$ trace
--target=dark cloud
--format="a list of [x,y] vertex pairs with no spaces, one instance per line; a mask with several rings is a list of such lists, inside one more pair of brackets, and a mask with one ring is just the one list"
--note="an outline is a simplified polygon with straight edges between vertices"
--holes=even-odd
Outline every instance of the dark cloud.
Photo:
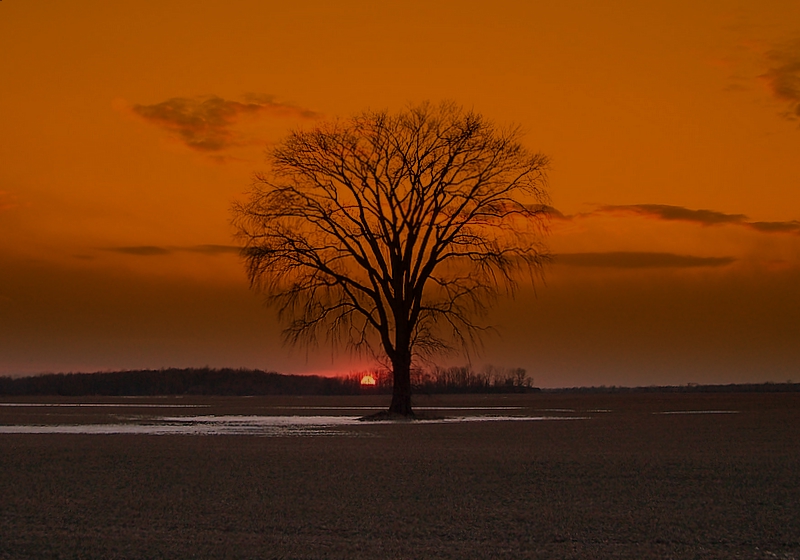
[[649,252],[587,252],[585,253],[568,253],[555,255],[554,263],[569,266],[614,268],[626,269],[649,268],[682,268],[705,267],[716,267],[728,265],[737,260],[732,257],[702,257],[669,253]]
[[160,246],[126,246],[105,248],[105,250],[128,255],[141,256],[160,256],[173,254],[177,252],[188,252],[206,255],[234,254],[238,255],[241,251],[240,247],[235,246],[208,244],[202,245],[158,247]]
[[558,220],[567,220],[571,219],[571,216],[567,216],[557,209],[551,206],[544,205],[540,207],[550,218]]
[[767,56],[771,65],[767,72],[762,76],[766,81],[775,97],[788,104],[788,110],[782,114],[787,118],[793,120],[800,118],[800,38],[784,47],[768,51]]
[[240,116],[267,113],[272,115],[315,119],[318,115],[312,111],[276,101],[272,96],[260,94],[247,94],[244,102],[226,100],[216,96],[208,96],[188,98],[177,97],[152,105],[134,105],[133,111],[142,118],[174,133],[190,148],[200,151],[209,152],[219,151],[239,143],[232,127]]
[[107,248],[106,250],[123,254],[141,256],[154,256],[167,255],[173,252],[168,249],[162,247],[152,246],[126,246],[122,247],[117,247]]
[[181,250],[208,255],[229,254],[240,254],[242,248],[237,246],[219,245],[208,244],[206,245],[199,245],[182,248]]
[[669,221],[682,221],[696,223],[706,226],[732,224],[750,228],[763,233],[789,233],[800,234],[800,222],[795,220],[778,222],[751,222],[745,214],[728,214],[706,209],[694,210],[679,206],[652,204],[639,204],[637,205],[610,205],[602,206],[593,212],[580,216],[590,216],[597,213],[625,213]]
[[664,220],[685,221],[694,222],[706,225],[713,225],[731,223],[742,223],[747,220],[747,216],[742,214],[727,214],[707,209],[693,210],[678,206],[654,204],[638,204],[636,205],[609,205],[598,208],[597,212],[621,212],[637,214]]
[[742,83],[734,82],[724,87],[722,91],[731,92],[737,92],[750,91],[751,88],[749,86]]
[[758,231],[772,233],[772,232],[785,233],[791,233],[800,234],[800,221],[792,220],[793,221],[777,222],[747,222],[747,226]]

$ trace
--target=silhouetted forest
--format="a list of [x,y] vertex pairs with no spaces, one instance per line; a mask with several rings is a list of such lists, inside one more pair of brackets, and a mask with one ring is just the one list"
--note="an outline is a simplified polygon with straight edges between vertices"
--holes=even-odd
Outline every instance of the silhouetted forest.
[[[138,370],[112,372],[49,374],[27,377],[0,377],[0,396],[146,396],[191,395],[246,396],[271,395],[333,395],[392,394],[392,376],[389,370],[375,369],[352,373],[342,377],[327,377],[312,375],[289,375],[259,370],[235,369],[172,369]],[[488,365],[478,372],[466,366],[412,370],[412,382],[415,394],[516,393],[546,392],[579,393],[652,393],[800,392],[800,382],[747,384],[628,387],[611,386],[540,389],[533,386],[532,380],[523,368],[499,368]],[[362,385],[362,379],[366,376],[371,377],[375,385]]]
[[[372,370],[352,373],[342,377],[327,377],[312,375],[288,375],[258,370],[234,369],[173,369],[137,370],[112,372],[49,374],[21,378],[0,377],[0,395],[109,396],[217,395],[228,396],[285,395],[335,395],[390,394],[392,390],[392,376],[388,370]],[[505,369],[488,367],[478,374],[467,367],[435,368],[431,371],[419,370],[414,372],[413,381],[415,392],[424,394],[443,393],[481,393],[526,392],[535,390],[523,369]],[[363,386],[361,381],[367,374],[374,379],[375,385]]]
[[319,376],[287,375],[259,370],[202,368],[198,369],[172,369],[87,373],[50,374],[19,378],[0,377],[0,395],[120,396],[207,395],[249,396],[254,395],[342,395],[359,394],[359,385],[348,378],[331,378]]

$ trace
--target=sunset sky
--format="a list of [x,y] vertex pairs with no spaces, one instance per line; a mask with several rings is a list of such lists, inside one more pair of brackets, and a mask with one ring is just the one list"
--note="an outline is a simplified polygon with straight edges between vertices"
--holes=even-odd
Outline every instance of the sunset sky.
[[526,368],[538,386],[683,384],[800,380],[800,3],[794,0],[512,1],[321,1],[268,2],[252,0],[135,2],[2,0],[0,14],[0,375],[170,367],[253,367],[289,373],[344,373],[370,365],[346,354],[282,347],[276,315],[250,290],[232,238],[230,207],[248,188],[254,172],[267,170],[263,152],[290,130],[369,109],[397,110],[424,100],[452,100],[502,125],[521,125],[526,146],[551,157],[550,190],[557,216],[547,243],[559,258],[542,284],[498,305],[490,321],[499,328],[471,363]]

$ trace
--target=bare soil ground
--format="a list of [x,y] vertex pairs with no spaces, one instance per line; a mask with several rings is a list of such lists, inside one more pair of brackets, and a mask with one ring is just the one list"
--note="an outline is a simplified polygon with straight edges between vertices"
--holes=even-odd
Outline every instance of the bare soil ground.
[[[538,395],[419,397],[420,406],[520,406],[501,412],[508,415],[589,417],[581,420],[366,424],[336,428],[347,435],[307,437],[0,434],[0,558],[769,558],[800,559],[800,394],[728,394]],[[133,422],[149,415],[246,414],[365,414],[370,410],[340,407],[386,406],[385,397],[293,398],[84,399],[80,402],[135,404],[199,404],[203,409],[36,407],[0,407],[0,425]],[[450,411],[442,415],[487,414],[487,410]],[[1,402],[42,402],[46,399],[5,399]],[[51,403],[77,402],[50,398]],[[710,414],[698,411],[739,411]]]

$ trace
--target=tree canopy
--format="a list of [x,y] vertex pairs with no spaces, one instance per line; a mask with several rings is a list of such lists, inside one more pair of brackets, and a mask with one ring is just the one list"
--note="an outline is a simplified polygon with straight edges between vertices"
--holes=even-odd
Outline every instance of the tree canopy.
[[233,205],[234,225],[244,245],[243,254],[250,285],[264,293],[286,323],[285,335],[290,342],[312,342],[323,336],[336,343],[387,357],[394,375],[394,392],[390,412],[411,415],[410,369],[414,358],[477,342],[485,327],[480,321],[499,294],[513,294],[519,281],[533,281],[550,258],[542,240],[549,210],[546,177],[548,157],[522,147],[519,128],[501,129],[478,114],[451,103],[424,103],[397,113],[369,110],[349,119],[324,122],[309,130],[296,130],[269,152],[270,171],[256,175],[247,200]]

